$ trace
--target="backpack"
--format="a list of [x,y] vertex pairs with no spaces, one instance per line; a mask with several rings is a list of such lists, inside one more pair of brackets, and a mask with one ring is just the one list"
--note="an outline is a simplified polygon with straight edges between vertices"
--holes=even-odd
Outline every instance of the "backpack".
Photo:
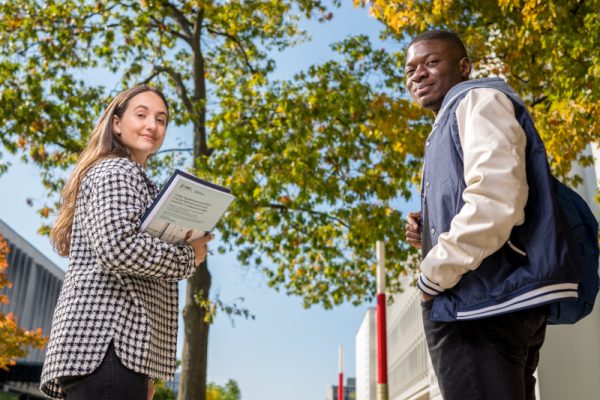
[[581,261],[581,280],[578,287],[579,298],[575,301],[569,300],[560,301],[550,304],[550,313],[548,319],[548,324],[573,324],[589,314],[592,310],[600,286],[599,267],[598,223],[594,215],[582,197],[574,191],[554,178],[557,198],[566,224],[566,230],[573,244],[572,249]]

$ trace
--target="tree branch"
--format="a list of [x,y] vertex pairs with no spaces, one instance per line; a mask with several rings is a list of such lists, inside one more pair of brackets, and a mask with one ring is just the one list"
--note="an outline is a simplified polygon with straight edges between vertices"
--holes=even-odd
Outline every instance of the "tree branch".
[[195,21],[193,29],[194,29],[193,35],[193,39],[195,43],[199,43],[201,36],[203,24],[202,25],[204,18],[204,9],[203,7],[199,7],[197,12]]
[[288,211],[305,212],[314,215],[324,216],[328,219],[333,220],[337,222],[350,230],[350,226],[344,221],[330,214],[313,210],[301,209],[297,209],[282,205],[283,204],[268,203],[270,204],[259,204],[258,206],[269,208],[277,209],[283,211]]
[[160,30],[162,26],[169,33],[185,41],[186,43],[191,44],[191,40],[192,40],[191,36],[184,34],[181,33],[173,29],[172,29],[165,24],[158,20],[153,16],[149,16],[153,23],[152,26],[159,29]]
[[209,33],[224,37],[232,41],[237,44],[238,48],[238,52],[241,53],[244,59],[244,62],[251,73],[257,73],[256,69],[252,65],[247,54],[245,48],[241,42],[236,36],[228,34],[227,32],[222,32],[214,28],[209,25],[204,25]]
[[153,71],[146,79],[144,79],[138,83],[141,85],[145,85],[149,83],[156,77],[161,74],[159,73],[161,72],[154,70]]
[[513,77],[521,82],[525,84],[528,84],[529,82],[529,80],[522,77],[518,75],[514,74],[512,74],[512,78]]
[[546,95],[544,95],[532,101],[532,103],[530,105],[532,108],[548,99]]
[[197,102],[201,102],[201,107],[196,114],[198,118],[194,123],[194,157],[205,155],[210,155],[211,152],[207,145],[206,130],[206,102],[207,98],[206,87],[206,69],[201,40],[202,36],[202,30],[205,8],[199,5],[194,23],[194,30],[192,44],[191,44],[193,55],[193,76],[194,84],[193,99]]
[[169,10],[170,9],[172,14],[189,39],[190,41],[193,37],[192,30],[193,25],[177,7],[169,1],[163,1],[162,4],[166,6]]
[[583,5],[584,1],[582,0],[581,0],[577,2],[573,8],[568,11],[573,15],[576,15],[582,5]]
[[[131,6],[132,5],[123,4],[119,4],[121,3],[117,2],[111,6],[108,7],[100,10],[96,12],[93,12],[81,17],[81,19],[85,21],[95,16],[101,16],[103,12],[110,12],[115,8],[121,5],[125,8],[130,8]],[[98,4],[102,5],[101,1]]]
[[193,152],[193,148],[170,148],[172,149],[167,149],[158,151],[155,153],[153,154],[157,155],[162,153],[173,152]]
[[188,95],[182,76],[170,67],[159,65],[154,65],[152,73],[153,77],[163,72],[168,74],[175,83],[179,94],[184,104],[188,111],[192,116],[195,114],[193,105]]

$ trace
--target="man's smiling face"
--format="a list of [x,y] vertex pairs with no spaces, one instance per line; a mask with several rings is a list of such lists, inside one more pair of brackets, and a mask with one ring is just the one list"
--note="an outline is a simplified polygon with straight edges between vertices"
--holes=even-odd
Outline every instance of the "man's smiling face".
[[407,81],[406,85],[413,99],[423,107],[431,110],[436,114],[440,110],[444,97],[453,86],[467,79],[470,71],[470,65],[468,60],[451,42],[440,40],[423,40],[412,44],[408,49],[405,69],[405,73]]

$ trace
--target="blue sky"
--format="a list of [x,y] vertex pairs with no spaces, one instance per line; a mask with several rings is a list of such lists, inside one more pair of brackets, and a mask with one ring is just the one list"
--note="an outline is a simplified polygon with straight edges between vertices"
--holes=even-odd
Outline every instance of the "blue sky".
[[[300,298],[289,297],[268,288],[262,275],[255,270],[241,267],[232,254],[210,256],[209,267],[213,276],[212,294],[218,294],[225,303],[243,297],[245,301],[244,305],[256,316],[255,320],[236,319],[234,327],[226,316],[220,315],[212,326],[209,341],[208,380],[222,385],[231,378],[238,382],[244,400],[325,400],[326,387],[337,382],[338,346],[343,344],[345,351],[345,376],[354,376],[354,338],[366,309],[374,304],[365,304],[359,307],[346,305],[327,311],[319,307],[303,309]],[[273,56],[277,62],[277,77],[286,78],[309,66],[331,58],[330,44],[353,34],[367,34],[377,46],[401,48],[401,43],[382,42],[378,38],[382,25],[369,16],[366,9],[354,9],[349,0],[344,0],[342,8],[335,13],[332,21],[326,24],[306,23],[302,26],[312,35],[312,42]],[[14,158],[9,158],[13,164],[9,172],[0,177],[0,218],[60,266],[66,268],[66,260],[54,254],[46,238],[38,235],[39,218],[34,209],[26,205],[26,198],[30,197],[39,202],[44,202],[44,192],[39,182],[38,170],[30,165],[23,164]],[[168,135],[173,144],[179,139],[186,141],[187,131],[171,128]],[[407,209],[416,208],[414,201]]]

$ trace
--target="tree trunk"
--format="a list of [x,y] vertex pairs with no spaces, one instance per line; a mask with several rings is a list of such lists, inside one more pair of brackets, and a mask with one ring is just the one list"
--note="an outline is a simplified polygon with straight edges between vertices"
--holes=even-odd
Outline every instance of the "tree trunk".
[[[211,275],[207,268],[207,260],[201,264],[195,275],[188,278],[185,305],[183,313],[184,325],[184,341],[182,359],[182,367],[179,387],[178,400],[206,400],[206,388],[209,324],[204,321],[206,310],[201,308],[197,303],[194,297],[200,294],[202,301],[208,301],[211,284]],[[209,155],[207,144],[205,121],[206,121],[206,95],[205,68],[201,45],[201,39],[204,16],[204,7],[199,7],[193,30],[191,45],[193,56],[193,73],[194,89],[192,97],[193,106],[200,104],[200,109],[188,109],[194,120],[194,129],[193,148],[194,162],[200,157]]]
[[211,275],[207,268],[207,260],[201,264],[195,274],[187,280],[186,300],[183,315],[185,328],[182,358],[182,367],[179,387],[178,400],[206,400],[206,386],[208,341],[209,329],[210,325],[204,321],[205,310],[198,305],[194,298],[200,292],[203,300],[208,300],[211,283]]

